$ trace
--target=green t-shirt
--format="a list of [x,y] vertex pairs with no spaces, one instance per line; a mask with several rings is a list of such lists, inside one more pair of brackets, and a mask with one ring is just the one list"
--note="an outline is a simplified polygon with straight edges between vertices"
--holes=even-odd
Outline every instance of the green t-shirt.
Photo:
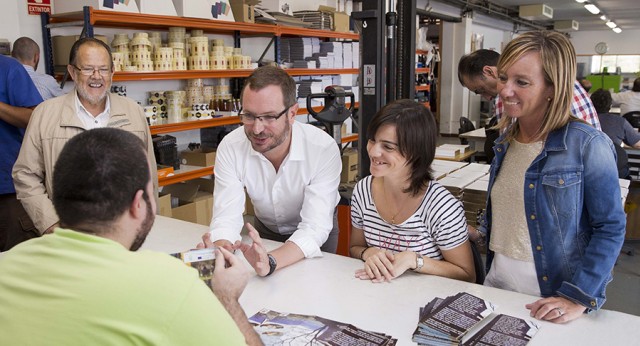
[[22,243],[0,257],[0,345],[210,345],[244,345],[244,338],[232,319],[210,290],[198,277],[197,271],[169,255],[147,251],[131,252],[118,243],[108,239],[58,228],[55,233]]

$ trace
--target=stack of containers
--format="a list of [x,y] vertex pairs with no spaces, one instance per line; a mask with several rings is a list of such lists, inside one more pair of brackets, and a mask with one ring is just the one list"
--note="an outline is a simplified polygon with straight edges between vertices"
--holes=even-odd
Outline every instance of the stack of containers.
[[115,71],[124,71],[126,66],[130,66],[129,45],[129,38],[127,34],[115,34],[112,43],[111,41],[112,52],[112,56],[114,63],[114,67]]
[[190,54],[187,59],[188,63],[188,69],[193,70],[209,70],[208,37],[199,36],[197,37],[190,37],[188,41]]
[[183,27],[170,27],[168,37],[168,46],[173,49],[172,70],[187,70],[187,61],[186,57],[184,53],[185,49],[185,37],[186,29]]
[[165,91],[149,91],[148,105],[157,107],[157,114],[159,117],[161,122],[165,123],[168,116],[168,112],[166,95]]
[[153,71],[153,62],[151,59],[151,43],[148,38],[148,33],[144,32],[138,32],[134,34],[134,38],[130,41],[131,59],[132,66],[136,66],[138,71],[143,72],[148,72]]
[[170,47],[157,47],[154,53],[154,67],[156,71],[168,71],[173,69],[173,53],[174,49]]
[[204,83],[202,79],[190,79],[187,86],[186,91],[186,106],[192,108],[193,105],[201,105],[205,103],[204,97],[203,93]]
[[212,43],[211,49],[210,60],[210,70],[223,70],[228,69],[227,60],[225,56],[224,49],[224,41],[221,39],[214,39],[210,42]]
[[183,113],[182,109],[186,93],[185,91],[166,91],[165,94],[166,98],[166,102],[168,117],[168,123],[174,123],[179,122],[183,120]]

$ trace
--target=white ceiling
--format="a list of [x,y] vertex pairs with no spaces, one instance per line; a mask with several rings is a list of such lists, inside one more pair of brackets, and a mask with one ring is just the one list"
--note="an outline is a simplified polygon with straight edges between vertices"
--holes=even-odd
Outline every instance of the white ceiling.
[[[554,20],[575,20],[579,22],[579,31],[610,30],[600,18],[600,15],[593,15],[584,8],[584,4],[580,4],[574,0],[488,0],[498,5],[510,8],[516,11],[520,5],[545,4],[553,8],[553,20],[536,23],[551,27]],[[593,3],[623,30],[640,30],[640,0],[588,0],[588,2]],[[469,0],[469,2],[476,3],[482,3],[487,1]]]

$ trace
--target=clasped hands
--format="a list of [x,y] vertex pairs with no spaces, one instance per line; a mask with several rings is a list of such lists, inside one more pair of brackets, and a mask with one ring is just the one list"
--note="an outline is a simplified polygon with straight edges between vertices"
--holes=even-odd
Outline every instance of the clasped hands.
[[408,251],[398,253],[394,253],[390,251],[378,248],[370,247],[363,254],[364,268],[356,270],[355,277],[364,280],[370,280],[375,283],[385,282],[389,282],[393,279],[401,275],[406,271],[415,267],[416,263],[416,253]]
[[202,237],[203,242],[198,244],[196,248],[211,248],[217,246],[225,249],[231,252],[238,250],[242,251],[243,255],[259,276],[265,276],[268,274],[270,267],[267,252],[257,231],[251,224],[247,223],[246,226],[249,231],[249,236],[252,240],[251,244],[242,242],[239,240],[232,244],[230,241],[222,239],[214,242],[211,241],[209,232],[205,233]]

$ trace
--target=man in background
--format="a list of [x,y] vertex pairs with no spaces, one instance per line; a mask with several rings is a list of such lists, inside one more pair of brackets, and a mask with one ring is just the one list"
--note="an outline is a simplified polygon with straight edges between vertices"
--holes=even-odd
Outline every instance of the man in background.
[[44,100],[63,95],[64,93],[60,86],[52,76],[45,74],[37,73],[36,70],[38,66],[40,58],[40,50],[36,42],[30,38],[26,37],[21,37],[14,42],[11,55],[22,64],[34,83],[40,94]]
[[[492,50],[484,49],[480,49],[462,57],[459,62],[458,69],[458,76],[460,83],[471,91],[489,101],[494,101],[496,119],[499,121],[504,111],[504,107],[502,101],[499,96],[499,79],[497,66],[500,54]],[[577,80],[574,83],[574,97],[571,106],[571,111],[574,116],[585,121],[600,130],[600,126],[597,114],[588,95]]]
[[[215,166],[214,210],[210,233],[203,235],[204,245],[208,247],[215,245],[229,249],[240,249],[259,276],[267,276],[280,269],[304,259],[322,256],[321,250],[335,253],[338,237],[336,206],[339,200],[338,188],[342,166],[340,152],[334,140],[325,132],[311,125],[295,121],[298,107],[295,82],[284,70],[271,66],[264,66],[255,70],[245,82],[242,93],[242,109],[239,115],[244,125],[224,137],[217,150]],[[245,189],[254,206],[255,216],[255,226],[248,225],[251,244],[241,243],[240,233],[243,225],[243,213],[245,202]],[[281,246],[267,254],[260,237],[283,242]]]
[[211,289],[200,279],[197,271],[169,255],[150,251],[137,251],[144,242],[154,223],[156,209],[152,181],[156,179],[147,159],[146,145],[136,136],[120,129],[104,128],[84,132],[69,140],[60,153],[53,175],[53,202],[61,225],[50,235],[22,243],[0,258],[0,345],[90,345],[98,343],[116,345],[142,344],[147,345],[217,345],[262,344],[238,302],[249,277],[247,270],[237,258],[225,249],[217,249]]
[[[68,71],[75,84],[74,90],[62,96],[45,101],[34,110],[32,119],[25,133],[25,140],[13,170],[13,176],[17,195],[38,230],[42,234],[50,232],[58,224],[58,217],[51,201],[53,169],[59,154],[66,142],[76,135],[90,129],[105,127],[119,128],[134,134],[145,143],[154,176],[156,176],[156,165],[150,131],[142,108],[132,100],[109,92],[114,71],[110,48],[102,41],[92,38],[84,38],[74,43],[71,49]],[[153,179],[155,188],[157,192],[157,179]]]
[[24,128],[26,128],[32,113],[32,108],[42,102],[42,98],[25,70],[17,60],[0,55],[0,251],[6,251],[21,242],[39,235],[31,220],[16,196],[16,192],[11,174],[12,169],[18,156],[24,135]]

